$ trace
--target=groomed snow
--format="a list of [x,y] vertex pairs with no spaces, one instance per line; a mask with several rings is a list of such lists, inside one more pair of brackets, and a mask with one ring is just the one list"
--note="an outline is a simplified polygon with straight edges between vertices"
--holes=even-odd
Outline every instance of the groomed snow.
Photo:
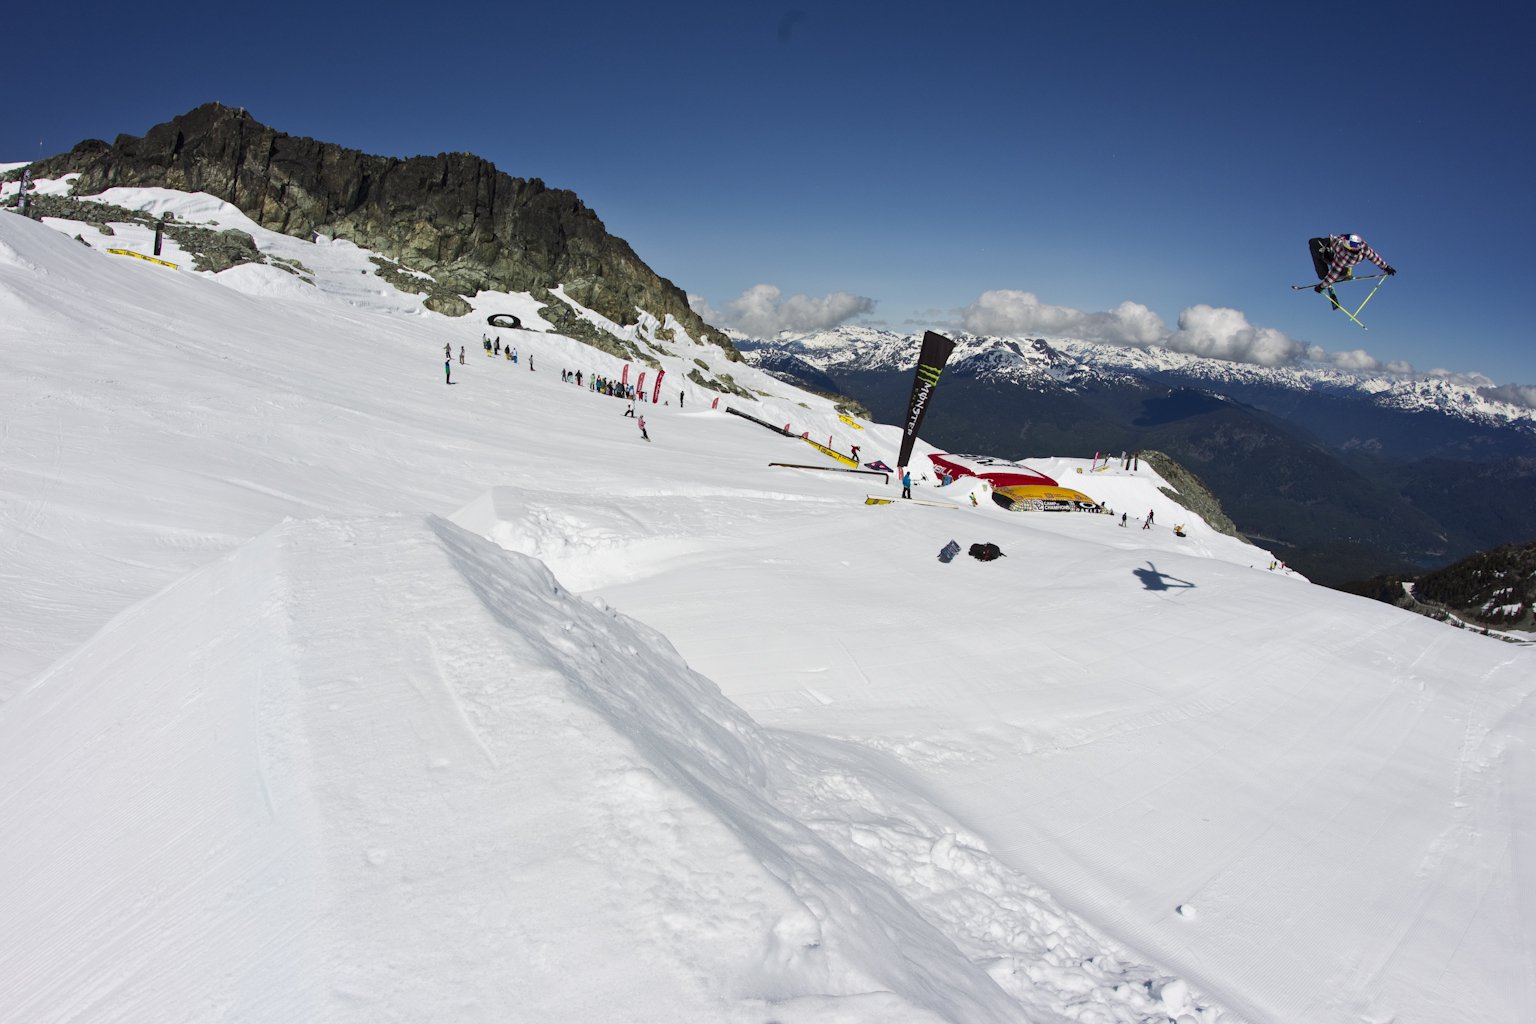
[[[620,363],[568,338],[486,328],[483,313],[536,314],[527,296],[476,296],[477,317],[443,319],[381,282],[355,246],[275,237],[196,196],[114,198],[250,231],[263,248],[309,267],[314,287],[270,266],[202,275],[102,253],[126,237],[0,217],[0,1021],[960,1021],[1521,1021],[1534,1019],[1532,653],[1270,571],[1271,554],[1215,533],[1160,493],[1153,472],[1091,472],[1087,458],[1028,462],[1130,517],[1005,513],[954,484],[917,493],[950,506],[863,504],[865,493],[897,494],[878,478],[770,467],[770,461],[834,465],[809,446],[708,408],[712,394],[684,379],[697,360],[761,392],[754,413],[894,465],[896,429],[847,426],[829,406],[684,338],[666,344],[664,406],[644,405],[649,445],[619,402],[560,381],[562,367],[618,376]],[[1008,556],[992,563],[934,557],[947,541],[996,541]],[[482,332],[519,346],[518,364],[481,354]]]

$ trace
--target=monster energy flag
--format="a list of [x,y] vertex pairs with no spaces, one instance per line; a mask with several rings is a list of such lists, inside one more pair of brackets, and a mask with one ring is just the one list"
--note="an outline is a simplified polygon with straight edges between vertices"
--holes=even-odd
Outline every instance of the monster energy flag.
[[954,340],[930,331],[925,333],[915,374],[914,385],[903,429],[903,435],[898,462],[898,467],[906,467],[932,394],[948,358],[955,346]]

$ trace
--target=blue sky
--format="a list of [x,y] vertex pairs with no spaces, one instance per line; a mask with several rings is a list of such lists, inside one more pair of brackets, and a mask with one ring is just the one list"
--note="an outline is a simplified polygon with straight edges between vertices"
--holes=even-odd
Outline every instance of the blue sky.
[[[135,134],[210,99],[244,107],[273,128],[391,156],[470,150],[512,174],[571,189],[657,271],[706,303],[719,323],[810,328],[846,319],[908,330],[967,327],[1031,335],[1073,331],[1276,364],[1303,358],[1485,375],[1498,384],[1536,385],[1536,341],[1526,303],[1535,275],[1536,86],[1524,68],[1536,18],[1526,7],[1180,3],[875,3],[852,1],[766,5],[691,3],[267,5],[258,10],[209,6],[180,21],[126,23],[107,8],[70,15],[68,40],[3,44],[12,93],[0,110],[0,161],[62,152],[83,138]],[[1360,231],[1400,272],[1365,309],[1365,332],[1291,284],[1313,279],[1305,240],[1331,231]]]

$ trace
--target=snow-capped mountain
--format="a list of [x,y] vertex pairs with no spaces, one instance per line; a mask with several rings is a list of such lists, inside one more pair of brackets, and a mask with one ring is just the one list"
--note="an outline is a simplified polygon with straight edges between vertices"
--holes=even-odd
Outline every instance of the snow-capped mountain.
[[[1395,411],[1436,413],[1482,426],[1509,426],[1528,433],[1536,443],[1536,409],[1520,406],[1490,394],[1491,387],[1431,376],[1350,373],[1330,367],[1269,367],[1198,356],[1155,346],[1143,348],[1070,339],[1013,339],[957,333],[947,373],[987,377],[1028,387],[1050,384],[1066,387],[1098,386],[1128,379],[1174,381],[1220,393],[1263,388],[1279,392],[1303,392],[1353,398]],[[847,325],[806,335],[786,335],[769,341],[733,336],[738,346],[762,363],[774,356],[792,356],[820,370],[905,371],[914,365],[920,336]]]

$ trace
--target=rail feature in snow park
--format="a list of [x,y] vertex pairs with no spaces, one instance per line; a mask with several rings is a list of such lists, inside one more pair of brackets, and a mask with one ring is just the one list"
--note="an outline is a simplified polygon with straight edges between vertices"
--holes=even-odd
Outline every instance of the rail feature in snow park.
[[514,315],[497,313],[487,316],[487,322],[490,326],[508,329],[522,329],[521,319]]
[[177,264],[151,256],[144,255],[131,250],[119,248],[107,248],[108,253],[133,257],[148,262],[160,265],[174,270],[179,268]]
[[792,437],[796,436],[784,428],[767,422],[757,417],[728,406],[725,408],[726,412],[750,421],[785,437]]
[[889,483],[889,474],[883,471],[859,468],[849,468],[817,465],[770,462],[769,467],[791,468],[831,472],[837,472],[864,475],[881,476],[884,482]]
[[[795,435],[785,427],[781,427],[729,406],[724,410],[731,414],[753,422],[777,434],[792,438],[798,437],[818,450],[849,468],[849,472],[861,472],[858,461],[850,456],[842,454],[827,446],[815,441],[804,435]],[[796,466],[794,468],[820,468],[822,467]],[[795,464],[771,463],[769,464],[789,466]]]
[[864,504],[869,505],[914,505],[953,509],[959,509],[963,506],[948,502],[874,495],[867,495]]
[[808,437],[802,436],[802,440],[826,455],[849,467],[857,469],[860,464],[850,456],[844,455],[829,447],[812,440]]

